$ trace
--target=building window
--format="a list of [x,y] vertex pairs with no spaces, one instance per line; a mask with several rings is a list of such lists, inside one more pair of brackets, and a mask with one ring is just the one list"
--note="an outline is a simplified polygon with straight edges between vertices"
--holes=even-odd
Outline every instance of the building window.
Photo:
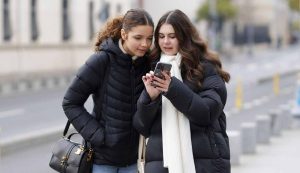
[[122,12],[122,5],[121,4],[117,4],[116,10],[117,12],[117,14],[121,14]]
[[37,13],[37,9],[36,0],[31,0],[31,10],[30,8],[31,12],[30,10],[31,22],[31,39],[32,41],[36,41],[38,38],[39,34],[38,30]]
[[105,22],[108,18],[109,16],[110,4],[107,2],[103,2],[102,0],[102,7],[99,14],[99,19],[101,22]]
[[69,12],[69,0],[63,0],[63,3],[62,8],[63,6],[62,13],[62,38],[65,42],[66,41],[70,39],[72,34],[71,33],[70,17]]
[[90,1],[89,4],[89,11],[88,9],[89,13],[89,39],[92,40],[94,36],[94,16],[93,18],[94,10],[94,5],[93,1]]
[[6,41],[10,41],[12,37],[12,31],[10,17],[9,0],[3,0],[3,40]]

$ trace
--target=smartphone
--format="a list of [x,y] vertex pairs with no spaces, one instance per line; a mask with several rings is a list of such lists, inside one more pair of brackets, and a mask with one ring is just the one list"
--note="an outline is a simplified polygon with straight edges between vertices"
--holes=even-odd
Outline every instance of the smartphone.
[[173,64],[168,63],[158,62],[156,65],[154,72],[154,75],[162,79],[164,79],[164,77],[162,73],[164,71],[167,73],[169,73],[171,69],[172,65]]

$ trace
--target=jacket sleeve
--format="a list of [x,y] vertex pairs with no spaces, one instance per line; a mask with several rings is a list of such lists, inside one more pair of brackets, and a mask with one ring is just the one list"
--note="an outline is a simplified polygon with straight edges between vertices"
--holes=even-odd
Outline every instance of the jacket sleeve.
[[63,109],[67,117],[77,131],[81,134],[83,138],[92,143],[92,145],[100,146],[104,141],[104,129],[96,119],[85,109],[84,104],[90,95],[95,93],[99,89],[101,89],[102,81],[104,77],[108,57],[105,52],[95,53],[96,54],[91,55],[84,65],[80,68],[71,84],[67,90],[64,96],[62,104]]
[[134,116],[133,121],[133,125],[137,130],[139,133],[146,137],[150,136],[150,133],[152,125],[157,115],[157,110],[158,112],[161,101],[161,96],[159,96],[156,100],[152,101],[151,100],[148,94],[145,89],[144,90],[141,94],[139,100],[138,98],[137,106],[137,110]]
[[181,112],[192,122],[200,126],[207,126],[212,124],[221,114],[223,110],[227,95],[224,81],[219,75],[215,74],[205,78],[202,84],[202,90],[197,93],[193,92],[189,87],[173,76],[168,91],[165,95],[177,109]]

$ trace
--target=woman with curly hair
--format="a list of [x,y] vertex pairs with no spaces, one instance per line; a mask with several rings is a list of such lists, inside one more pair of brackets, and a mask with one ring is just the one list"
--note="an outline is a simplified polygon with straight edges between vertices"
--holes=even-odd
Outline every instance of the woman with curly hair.
[[[130,9],[124,16],[115,18],[107,22],[103,30],[99,32],[95,45],[95,52],[80,69],[75,78],[67,90],[63,100],[63,109],[68,119],[85,140],[91,143],[94,153],[94,158],[93,173],[136,173],[137,169],[137,164],[136,164],[138,152],[139,135],[132,125],[133,116],[136,110],[136,103],[144,87],[142,80],[142,76],[151,69],[148,63],[147,53],[152,43],[153,33],[154,27],[152,19],[148,13],[141,9]],[[93,111],[90,113],[85,109],[84,104],[90,95],[93,97]]]

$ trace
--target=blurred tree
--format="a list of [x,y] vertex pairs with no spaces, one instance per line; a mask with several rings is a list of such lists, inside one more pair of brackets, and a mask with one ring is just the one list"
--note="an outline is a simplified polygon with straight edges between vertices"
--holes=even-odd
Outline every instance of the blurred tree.
[[288,0],[288,3],[291,10],[292,8],[292,10],[300,12],[300,0]]
[[300,21],[296,21],[291,24],[291,29],[295,31],[300,31]]
[[[235,17],[237,10],[236,8],[231,1],[232,0],[216,0],[216,9],[218,16],[221,20],[226,20]],[[209,8],[209,4],[208,0],[205,3],[199,7],[197,11],[196,20],[198,21],[202,19],[210,20],[212,17],[210,14]]]
[[212,2],[212,0],[206,0],[206,2],[202,5],[198,7],[196,14],[196,21],[199,21],[203,19],[207,20],[208,22],[210,32],[208,33],[211,41],[211,45],[212,49],[214,49],[218,51],[222,51],[223,47],[223,31],[222,33],[224,22],[225,22],[230,19],[235,17],[237,13],[237,9],[233,4],[231,0],[213,0],[216,2]]

